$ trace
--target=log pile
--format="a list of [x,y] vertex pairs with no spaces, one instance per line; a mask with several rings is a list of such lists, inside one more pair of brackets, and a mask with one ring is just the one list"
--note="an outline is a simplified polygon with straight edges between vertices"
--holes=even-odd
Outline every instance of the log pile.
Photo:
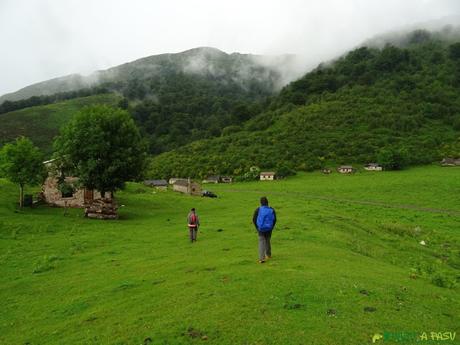
[[109,199],[100,199],[94,200],[90,203],[85,204],[85,216],[89,218],[102,219],[117,219],[118,217],[117,210],[118,206],[114,199]]

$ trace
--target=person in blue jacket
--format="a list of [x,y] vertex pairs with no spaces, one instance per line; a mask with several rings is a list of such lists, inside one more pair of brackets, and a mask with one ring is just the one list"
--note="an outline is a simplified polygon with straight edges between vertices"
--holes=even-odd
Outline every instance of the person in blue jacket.
[[276,213],[274,209],[268,206],[268,199],[265,197],[261,197],[260,202],[261,206],[256,209],[253,216],[253,223],[255,226],[258,233],[259,241],[259,263],[264,263],[267,259],[271,258],[271,245],[270,241],[271,239],[272,231],[276,223]]

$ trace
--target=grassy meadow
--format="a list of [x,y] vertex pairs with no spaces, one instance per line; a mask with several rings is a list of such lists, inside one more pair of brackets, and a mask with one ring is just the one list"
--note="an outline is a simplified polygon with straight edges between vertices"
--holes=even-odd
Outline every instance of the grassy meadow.
[[[17,211],[15,204],[18,188],[5,180],[0,180],[0,297],[2,308],[0,315],[0,344],[262,344],[337,344],[350,345],[372,344],[372,335],[387,332],[458,332],[460,304],[460,233],[460,169],[425,166],[402,171],[378,173],[362,172],[347,176],[336,174],[304,173],[283,181],[242,183],[204,186],[217,194],[217,199],[186,196],[171,191],[161,192],[133,183],[117,195],[120,206],[120,219],[116,221],[89,220],[82,217],[82,210],[74,209],[64,216],[64,210],[45,206]],[[278,222],[272,238],[273,258],[264,264],[257,264],[257,236],[251,222],[254,209],[264,194],[277,211]],[[196,207],[202,223],[196,244],[189,243],[185,217],[191,207]],[[458,343],[458,333],[455,339],[439,343]]]

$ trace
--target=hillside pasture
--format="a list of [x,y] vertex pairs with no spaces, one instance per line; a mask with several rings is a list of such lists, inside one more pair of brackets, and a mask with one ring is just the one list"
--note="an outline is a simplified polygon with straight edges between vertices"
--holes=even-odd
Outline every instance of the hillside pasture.
[[[82,210],[74,209],[64,215],[64,210],[45,206],[19,211],[14,204],[18,188],[4,180],[0,180],[0,292],[3,307],[0,316],[0,344],[319,344],[372,344],[373,335],[388,332],[458,332],[460,304],[459,290],[460,169],[428,166],[399,172],[359,173],[349,176],[334,174],[306,173],[281,181],[210,185],[206,186],[218,195],[217,199],[191,197],[170,191],[161,192],[133,183],[117,195],[120,206],[120,219],[116,221],[99,221],[82,218]],[[278,222],[272,238],[273,258],[264,264],[257,264],[257,236],[251,223],[252,213],[264,194],[277,211]],[[196,207],[202,224],[196,244],[189,243],[185,217],[191,207]]]
[[86,106],[97,104],[104,104],[112,106],[116,106],[121,97],[114,94],[103,94],[99,95],[78,98],[47,105],[31,107],[2,114],[0,114],[0,145],[12,141],[21,135],[30,138],[34,143],[37,146],[48,154],[52,152],[52,145],[54,137],[58,135],[60,128],[64,125],[80,110]]

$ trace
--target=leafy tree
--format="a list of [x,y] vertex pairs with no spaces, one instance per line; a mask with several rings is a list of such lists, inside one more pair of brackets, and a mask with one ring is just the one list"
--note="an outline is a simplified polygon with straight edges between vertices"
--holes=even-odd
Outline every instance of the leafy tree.
[[400,68],[402,64],[407,63],[409,59],[409,53],[407,50],[398,48],[390,45],[387,45],[378,56],[375,62],[375,66],[379,71],[386,72],[392,72]]
[[0,151],[0,170],[4,176],[14,183],[19,184],[20,189],[19,204],[21,208],[23,207],[24,191],[24,187],[27,185],[35,185],[40,183],[43,181],[45,174],[45,170],[43,164],[43,156],[39,149],[33,145],[33,144],[28,138],[20,137],[13,143],[6,144]]
[[141,177],[145,165],[146,153],[146,145],[130,115],[124,110],[99,105],[85,108],[64,128],[55,142],[56,156],[64,160],[66,166],[70,168],[75,175],[79,177],[79,183],[87,188],[99,190],[103,195],[107,192],[114,192],[118,189],[123,188],[125,181],[137,179]]
[[119,108],[124,109],[128,109],[129,103],[129,101],[125,98],[123,98],[119,101],[118,106]]
[[408,39],[408,43],[411,44],[419,44],[424,43],[430,40],[431,40],[432,36],[430,32],[426,30],[418,29],[420,30],[416,30],[409,35]]
[[400,170],[404,168],[407,164],[408,154],[407,150],[400,148],[389,147],[381,150],[378,155],[378,162],[382,165],[384,169],[389,170]]
[[289,167],[289,166],[285,164],[281,164],[277,166],[276,171],[277,176],[281,178],[287,177],[296,174],[295,170]]
[[225,136],[230,135],[237,132],[241,131],[243,129],[239,126],[237,125],[233,125],[231,126],[225,127],[222,131],[222,136]]
[[449,47],[449,55],[452,60],[460,60],[460,42],[453,44]]
[[237,181],[253,181],[259,179],[260,173],[260,168],[256,166],[252,166],[243,174],[236,178]]

